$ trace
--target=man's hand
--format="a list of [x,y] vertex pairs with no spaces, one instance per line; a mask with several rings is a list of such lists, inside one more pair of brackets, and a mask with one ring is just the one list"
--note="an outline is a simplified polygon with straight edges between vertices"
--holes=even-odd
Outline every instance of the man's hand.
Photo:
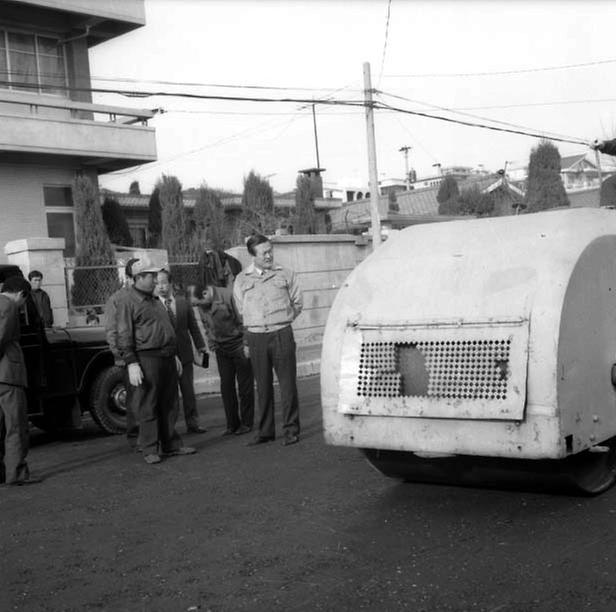
[[243,345],[243,353],[245,358],[250,358],[250,351],[248,345]]
[[129,381],[131,385],[136,386],[140,386],[143,381],[143,373],[139,363],[132,363],[128,365],[128,369]]
[[181,377],[183,371],[183,367],[179,357],[176,356],[175,358],[176,362],[176,366],[178,375],[178,377]]

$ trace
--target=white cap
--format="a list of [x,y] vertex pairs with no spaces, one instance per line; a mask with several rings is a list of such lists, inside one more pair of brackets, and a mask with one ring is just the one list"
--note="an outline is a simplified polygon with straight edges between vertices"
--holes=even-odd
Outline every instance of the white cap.
[[139,274],[144,273],[155,273],[159,272],[163,267],[159,264],[155,264],[147,255],[143,255],[145,256],[141,257],[131,265],[131,273],[133,277]]

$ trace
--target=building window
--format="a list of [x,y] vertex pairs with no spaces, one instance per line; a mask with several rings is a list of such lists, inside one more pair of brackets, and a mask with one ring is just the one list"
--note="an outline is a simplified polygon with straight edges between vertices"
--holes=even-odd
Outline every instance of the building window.
[[66,95],[67,74],[64,51],[64,46],[60,44],[59,39],[31,33],[17,32],[0,29],[0,88],[21,91],[59,95]]
[[43,193],[48,232],[48,236],[52,238],[64,238],[65,242],[64,257],[75,257],[75,238],[74,215],[72,193],[71,187],[65,186],[44,186]]

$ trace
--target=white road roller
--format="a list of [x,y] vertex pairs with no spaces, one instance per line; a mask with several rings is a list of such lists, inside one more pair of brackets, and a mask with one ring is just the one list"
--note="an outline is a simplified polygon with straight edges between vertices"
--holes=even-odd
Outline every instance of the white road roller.
[[362,449],[371,463],[386,475],[418,481],[483,485],[552,483],[569,485],[585,494],[599,494],[616,481],[616,391],[612,369],[616,360],[616,211],[586,208],[554,211],[516,216],[427,224],[397,232],[350,274],[332,305],[324,336],[321,369],[321,387],[325,439],[328,443]]

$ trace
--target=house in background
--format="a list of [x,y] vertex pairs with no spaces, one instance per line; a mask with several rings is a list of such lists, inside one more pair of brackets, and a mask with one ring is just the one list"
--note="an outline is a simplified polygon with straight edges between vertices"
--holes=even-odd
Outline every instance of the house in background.
[[74,212],[71,186],[76,175],[87,175],[97,186],[99,174],[156,160],[155,130],[145,124],[154,115],[151,111],[92,103],[88,48],[145,25],[144,0],[4,0],[0,13],[0,206],[4,219],[0,227],[0,258],[6,262],[4,247],[7,242],[30,237],[65,239],[65,256],[73,257],[75,248]]

